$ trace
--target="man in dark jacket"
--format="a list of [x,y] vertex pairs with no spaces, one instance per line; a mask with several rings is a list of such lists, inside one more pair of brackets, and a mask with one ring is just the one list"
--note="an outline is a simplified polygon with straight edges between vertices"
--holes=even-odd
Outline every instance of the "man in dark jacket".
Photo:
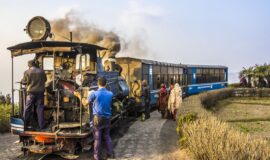
[[146,80],[143,80],[142,83],[142,91],[141,96],[144,102],[145,113],[145,117],[146,119],[150,118],[150,87],[148,85]]
[[29,69],[24,72],[24,76],[21,82],[26,85],[27,96],[26,99],[26,103],[24,111],[24,119],[26,127],[28,125],[31,114],[32,109],[32,105],[35,105],[38,119],[39,129],[43,129],[44,125],[44,99],[45,83],[47,79],[44,71],[38,67],[38,66],[33,60],[29,60],[28,65]]

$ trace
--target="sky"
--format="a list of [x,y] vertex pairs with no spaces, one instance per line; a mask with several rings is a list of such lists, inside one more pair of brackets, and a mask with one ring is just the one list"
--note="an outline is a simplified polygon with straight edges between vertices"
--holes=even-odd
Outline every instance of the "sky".
[[[28,0],[24,1],[16,0],[0,0],[0,19],[1,21],[0,30],[0,90],[5,94],[11,92],[11,60],[9,51],[5,48],[20,43],[31,40],[23,30],[26,26],[28,21],[35,16],[42,16],[49,20],[64,17],[69,11],[74,11],[81,20],[99,27],[107,31],[112,31],[118,34],[123,40],[128,41],[135,38],[140,40],[140,43],[146,52],[143,58],[174,63],[193,64],[220,65],[228,66],[229,70],[229,81],[233,82],[237,81],[237,74],[242,68],[258,64],[269,63],[270,57],[270,1],[266,0],[222,0],[170,0],[166,1],[162,0],[102,0],[98,1],[94,0],[61,0],[57,1],[49,0],[44,1]],[[15,58],[15,82],[20,80],[24,71],[27,67],[26,63],[32,56]],[[122,57],[130,54],[121,53]],[[140,54],[134,56],[142,56]]]

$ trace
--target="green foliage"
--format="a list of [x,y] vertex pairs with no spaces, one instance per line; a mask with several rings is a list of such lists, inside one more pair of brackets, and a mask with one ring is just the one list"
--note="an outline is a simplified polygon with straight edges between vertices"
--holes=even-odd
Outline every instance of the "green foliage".
[[268,88],[237,88],[239,89],[234,89],[233,94],[232,96],[239,97],[261,97],[259,98],[264,97],[270,97],[270,89]]
[[228,87],[233,88],[239,88],[240,87],[240,83],[233,83],[228,85],[230,86]]
[[211,91],[201,95],[201,104],[207,109],[214,109],[212,108],[216,106],[216,105],[219,100],[225,99],[231,96],[233,92],[233,89],[229,88],[225,89],[218,90],[212,91]]
[[248,84],[247,87],[251,87],[251,80],[252,78],[256,81],[254,81],[255,86],[252,87],[258,87],[260,88],[265,87],[270,87],[270,85],[269,84],[267,85],[265,84],[264,79],[267,79],[268,83],[269,83],[270,83],[270,65],[265,63],[266,64],[260,65],[258,65],[252,66],[248,68],[243,67],[243,69],[244,70],[240,71],[239,75],[240,79],[242,77],[246,77],[247,79]]
[[180,138],[179,141],[181,146],[186,144],[185,143],[187,140],[187,138],[183,133],[182,127],[183,128],[185,124],[188,124],[196,120],[197,118],[197,113],[189,113],[185,115],[179,117],[177,122],[177,126],[176,130]]
[[[11,105],[0,105],[0,133],[8,132],[10,129],[10,118],[12,107]],[[18,109],[18,107],[15,107],[15,113]]]
[[246,127],[243,125],[239,125],[239,127],[240,131],[246,133],[250,132],[250,129]]

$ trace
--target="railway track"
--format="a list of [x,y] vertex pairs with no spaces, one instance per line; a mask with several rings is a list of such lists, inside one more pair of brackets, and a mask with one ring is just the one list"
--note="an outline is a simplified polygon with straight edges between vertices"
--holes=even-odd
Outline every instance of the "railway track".
[[[78,155],[75,155],[62,152],[49,154],[32,154],[25,156],[22,154],[17,157],[16,160],[55,160],[74,159],[84,159],[89,158],[92,154],[92,150],[90,146],[89,148],[85,148],[81,150],[83,151]],[[123,117],[119,117],[121,118],[116,118],[114,119],[112,124],[111,135],[114,142],[115,143],[117,143],[118,139],[125,134],[125,133],[131,124],[137,120],[140,120],[140,118],[137,119],[133,117],[123,118],[126,120],[122,121],[121,121]]]
[[67,158],[64,158],[58,155],[54,154],[34,154],[26,156],[25,156],[22,154],[15,159],[17,160],[63,160]]

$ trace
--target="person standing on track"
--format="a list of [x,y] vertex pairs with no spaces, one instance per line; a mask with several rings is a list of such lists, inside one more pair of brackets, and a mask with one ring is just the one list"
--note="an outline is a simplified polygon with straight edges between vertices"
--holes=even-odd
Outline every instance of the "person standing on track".
[[107,157],[110,158],[114,158],[113,147],[111,138],[110,133],[110,119],[112,115],[112,108],[111,110],[112,103],[113,93],[105,88],[106,86],[106,77],[102,77],[98,79],[98,83],[99,89],[96,91],[90,93],[88,97],[88,103],[91,102],[93,103],[93,111],[94,119],[93,117],[94,129],[94,133],[93,131],[94,139],[94,159],[96,160],[100,160],[101,144],[102,134],[106,142],[107,150]]

